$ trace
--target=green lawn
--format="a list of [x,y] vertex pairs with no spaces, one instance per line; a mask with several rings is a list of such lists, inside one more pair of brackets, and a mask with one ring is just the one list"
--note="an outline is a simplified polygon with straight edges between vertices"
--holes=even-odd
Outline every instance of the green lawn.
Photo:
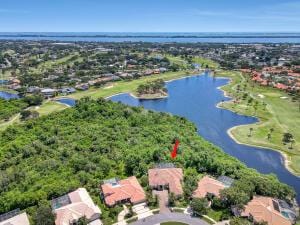
[[112,83],[113,86],[109,88],[106,87],[98,88],[93,87],[86,91],[77,92],[68,96],[68,97],[76,99],[79,99],[83,97],[88,96],[92,98],[106,97],[117,94],[122,93],[130,93],[128,92],[134,93],[139,85],[142,84],[158,79],[162,79],[166,81],[168,80],[175,79],[185,76],[190,75],[188,71],[181,71],[177,72],[169,72],[161,74],[153,75],[134,80],[128,81],[121,81]]
[[[78,55],[78,53],[74,53],[67,56],[60,58],[56,60],[49,60],[41,63],[35,68],[32,67],[30,68],[31,72],[35,73],[39,73],[46,69],[49,69],[55,66],[64,64],[74,56]],[[69,63],[70,65],[70,62]]]
[[225,212],[225,215],[227,212],[227,214],[229,213],[225,210],[222,211],[222,210],[217,211],[212,209],[209,209],[208,213],[206,215],[216,221],[220,221],[222,220],[222,216]]
[[179,222],[175,222],[171,221],[173,222],[169,222],[159,223],[162,225],[189,225],[184,223]]
[[32,110],[36,110],[40,115],[46,115],[53,112],[58,111],[60,111],[64,109],[68,108],[66,105],[58,103],[54,101],[47,101],[40,106],[36,108],[32,108]]
[[188,63],[187,62],[187,61],[178,56],[177,57],[175,56],[169,55],[165,55],[165,57],[169,59],[169,61],[173,64],[177,64],[185,68],[187,68]]
[[219,67],[218,63],[215,62],[209,59],[204,58],[200,57],[195,57],[193,60],[194,63],[197,63],[202,65],[202,66],[207,65],[210,67],[208,68],[215,69]]
[[[238,103],[230,102],[226,102],[222,104],[223,107],[241,114],[255,116],[259,117],[260,121],[258,124],[239,126],[230,131],[236,140],[242,143],[259,146],[276,149],[285,153],[289,161],[289,169],[296,174],[300,174],[300,113],[298,107],[298,103],[292,101],[291,97],[284,92],[270,87],[263,87],[246,80],[245,76],[248,76],[237,72],[223,72],[218,74],[218,75],[232,78],[232,82],[228,85],[221,88],[231,96],[237,97],[241,99],[245,92],[258,102],[257,109],[255,112],[253,104],[248,104],[247,100],[242,100]],[[284,132],[292,133],[296,142],[291,150],[289,145],[291,144],[283,145],[282,138]],[[274,130],[271,134],[269,141],[267,137],[272,127]],[[237,87],[239,83],[243,90],[241,90],[238,94]],[[251,136],[249,136],[250,128],[254,128]],[[245,91],[243,88],[245,83],[247,86]]]
[[[69,98],[79,99],[83,97],[90,97],[95,99],[101,97],[107,97],[116,94],[127,92],[135,93],[136,88],[141,84],[160,78],[166,80],[176,79],[184,76],[191,75],[188,71],[181,71],[177,72],[168,72],[163,74],[153,75],[130,81],[121,81],[113,83],[113,87],[109,88],[106,87],[98,88],[93,87],[86,91],[77,92],[67,97],[71,97]],[[54,101],[45,101],[41,106],[32,108],[30,109],[37,111],[41,116],[49,114],[53,112],[60,111],[69,108],[65,105],[61,104]],[[19,121],[19,117],[18,119],[11,120],[7,122],[0,122],[0,130],[6,129],[7,127],[15,122]]]

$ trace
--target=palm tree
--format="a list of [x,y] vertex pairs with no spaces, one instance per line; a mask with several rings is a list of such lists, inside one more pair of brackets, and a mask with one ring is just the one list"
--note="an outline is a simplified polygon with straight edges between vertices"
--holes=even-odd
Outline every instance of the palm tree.
[[251,137],[252,135],[253,128],[251,127],[249,128],[249,132],[248,136]]
[[287,132],[288,133],[284,133],[283,136],[282,140],[283,144],[286,144],[291,142],[294,138],[292,134]]
[[270,128],[269,131],[269,133],[267,135],[268,140],[270,140],[272,136],[273,131],[274,133],[274,128]]
[[293,149],[293,145],[295,142],[295,140],[293,139],[291,140],[290,141],[290,149]]

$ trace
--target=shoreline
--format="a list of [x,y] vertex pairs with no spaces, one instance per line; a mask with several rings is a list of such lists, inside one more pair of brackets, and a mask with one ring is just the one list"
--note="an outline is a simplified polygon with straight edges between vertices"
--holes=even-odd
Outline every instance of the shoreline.
[[[300,178],[300,174],[299,174],[290,167],[291,162],[289,159],[288,155],[284,152],[280,150],[275,148],[262,146],[253,144],[246,143],[238,141],[232,133],[232,130],[236,129],[237,127],[251,125],[251,124],[242,124],[244,125],[240,125],[234,126],[232,127],[227,130],[227,133],[231,139],[232,139],[238,144],[243,145],[260,148],[265,150],[270,151],[268,150],[279,152],[282,157],[284,167],[293,175],[299,178]],[[216,89],[222,90],[224,97],[232,98],[229,100],[224,102],[230,102],[234,101],[234,97],[229,96],[226,91],[221,88],[224,87],[228,85],[232,82],[232,78],[222,77],[218,77],[221,78],[225,78],[229,79],[229,80],[228,84],[224,85],[221,86]],[[216,106],[218,108],[230,111],[239,115],[246,116],[248,116],[248,115],[238,113],[233,110],[227,109],[221,106],[222,102],[218,102]],[[259,117],[254,116],[250,116],[256,118],[258,121],[256,123],[252,123],[255,124],[259,124],[261,121]]]
[[[195,76],[202,76],[204,71],[199,71],[199,75],[198,73],[193,73],[189,75],[186,75],[182,77],[175,78],[168,80],[165,81],[165,83],[167,83],[178,80],[183,79],[184,79]],[[140,99],[140,98],[136,96],[131,92],[119,92],[121,93],[117,93],[103,98],[105,99],[109,99],[109,98],[123,94],[128,94],[132,97],[136,99]],[[164,96],[159,98],[143,99],[145,100],[149,100],[154,99],[152,100],[159,99],[167,98],[170,96],[168,95],[166,96]],[[141,100],[143,100],[142,98]]]

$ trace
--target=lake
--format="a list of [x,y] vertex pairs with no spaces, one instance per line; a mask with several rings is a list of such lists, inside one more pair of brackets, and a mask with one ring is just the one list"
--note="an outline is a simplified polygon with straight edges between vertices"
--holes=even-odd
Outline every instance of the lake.
[[16,99],[20,97],[16,94],[11,93],[3,91],[0,91],[0,98],[2,98],[6,100],[12,99]]
[[258,122],[257,118],[247,116],[239,115],[228,110],[217,108],[216,105],[223,100],[231,100],[224,96],[223,92],[217,88],[226,84],[230,81],[224,78],[214,78],[206,74],[199,76],[195,76],[168,82],[167,86],[169,97],[164,99],[154,100],[139,100],[132,97],[128,94],[122,94],[111,97],[111,101],[119,102],[133,106],[142,106],[148,109],[157,111],[166,112],[184,117],[195,123],[198,129],[198,133],[207,140],[222,148],[227,153],[237,158],[249,167],[254,168],[260,172],[265,174],[272,173],[276,174],[281,181],[290,185],[296,190],[298,203],[300,200],[300,178],[293,175],[284,167],[282,155],[278,152],[266,149],[237,144],[227,133],[228,129],[234,126]]
[[76,105],[76,100],[71,98],[61,98],[56,100],[54,100],[58,102],[69,106],[72,107]]
[[150,42],[165,43],[169,42],[186,43],[300,43],[300,33],[268,33],[230,32],[223,33],[221,32],[203,32],[189,33],[175,32],[171,33],[167,32],[123,32],[51,32],[0,32],[0,40],[30,40],[37,41],[44,40],[68,42],[75,42],[79,41],[90,42]]

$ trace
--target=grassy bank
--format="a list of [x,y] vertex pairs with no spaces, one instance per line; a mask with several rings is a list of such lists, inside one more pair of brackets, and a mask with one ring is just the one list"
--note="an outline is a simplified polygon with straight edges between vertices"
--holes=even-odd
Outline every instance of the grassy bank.
[[80,99],[80,98],[88,96],[92,98],[106,97],[120,93],[128,93],[130,92],[135,94],[138,86],[157,79],[162,79],[166,81],[174,79],[177,79],[186,76],[191,75],[191,72],[187,71],[181,71],[177,72],[169,72],[161,74],[153,75],[134,80],[114,82],[108,89],[107,87],[97,88],[93,87],[86,91],[77,92],[71,95],[68,96],[75,99]]
[[[260,122],[255,124],[239,126],[230,130],[231,135],[240,143],[270,148],[280,151],[285,154],[287,159],[286,163],[289,170],[295,174],[300,175],[300,113],[298,107],[298,103],[292,101],[291,97],[285,92],[272,88],[259,86],[259,85],[248,80],[247,75],[244,75],[238,72],[233,72],[222,72],[218,74],[218,76],[229,77],[233,81],[228,85],[221,88],[226,92],[226,94],[233,97],[239,101],[233,101],[221,103],[220,106],[238,113],[251,116],[257,116],[260,120]],[[291,133],[294,137],[295,142],[291,149],[290,144],[283,144],[282,139],[285,132]],[[249,101],[250,97],[253,99]]]
[[[86,91],[80,91],[68,96],[68,97],[73,98],[77,100],[84,97],[90,97],[94,99],[101,97],[105,98],[116,94],[123,93],[131,93],[136,95],[136,89],[140,84],[144,84],[150,81],[156,80],[156,79],[160,78],[166,81],[180,78],[185,76],[192,75],[192,73],[188,71],[181,71],[177,72],[169,72],[162,74],[157,75],[153,75],[135,80],[125,81],[114,82],[111,86],[106,86],[99,88],[93,87]],[[57,112],[68,108],[66,105],[53,101],[46,100],[41,106],[30,109],[37,111],[41,115],[47,115],[53,112]],[[14,117],[7,122],[1,121],[0,124],[0,130],[4,130],[10,125],[16,122],[19,122],[19,116],[17,119]]]

